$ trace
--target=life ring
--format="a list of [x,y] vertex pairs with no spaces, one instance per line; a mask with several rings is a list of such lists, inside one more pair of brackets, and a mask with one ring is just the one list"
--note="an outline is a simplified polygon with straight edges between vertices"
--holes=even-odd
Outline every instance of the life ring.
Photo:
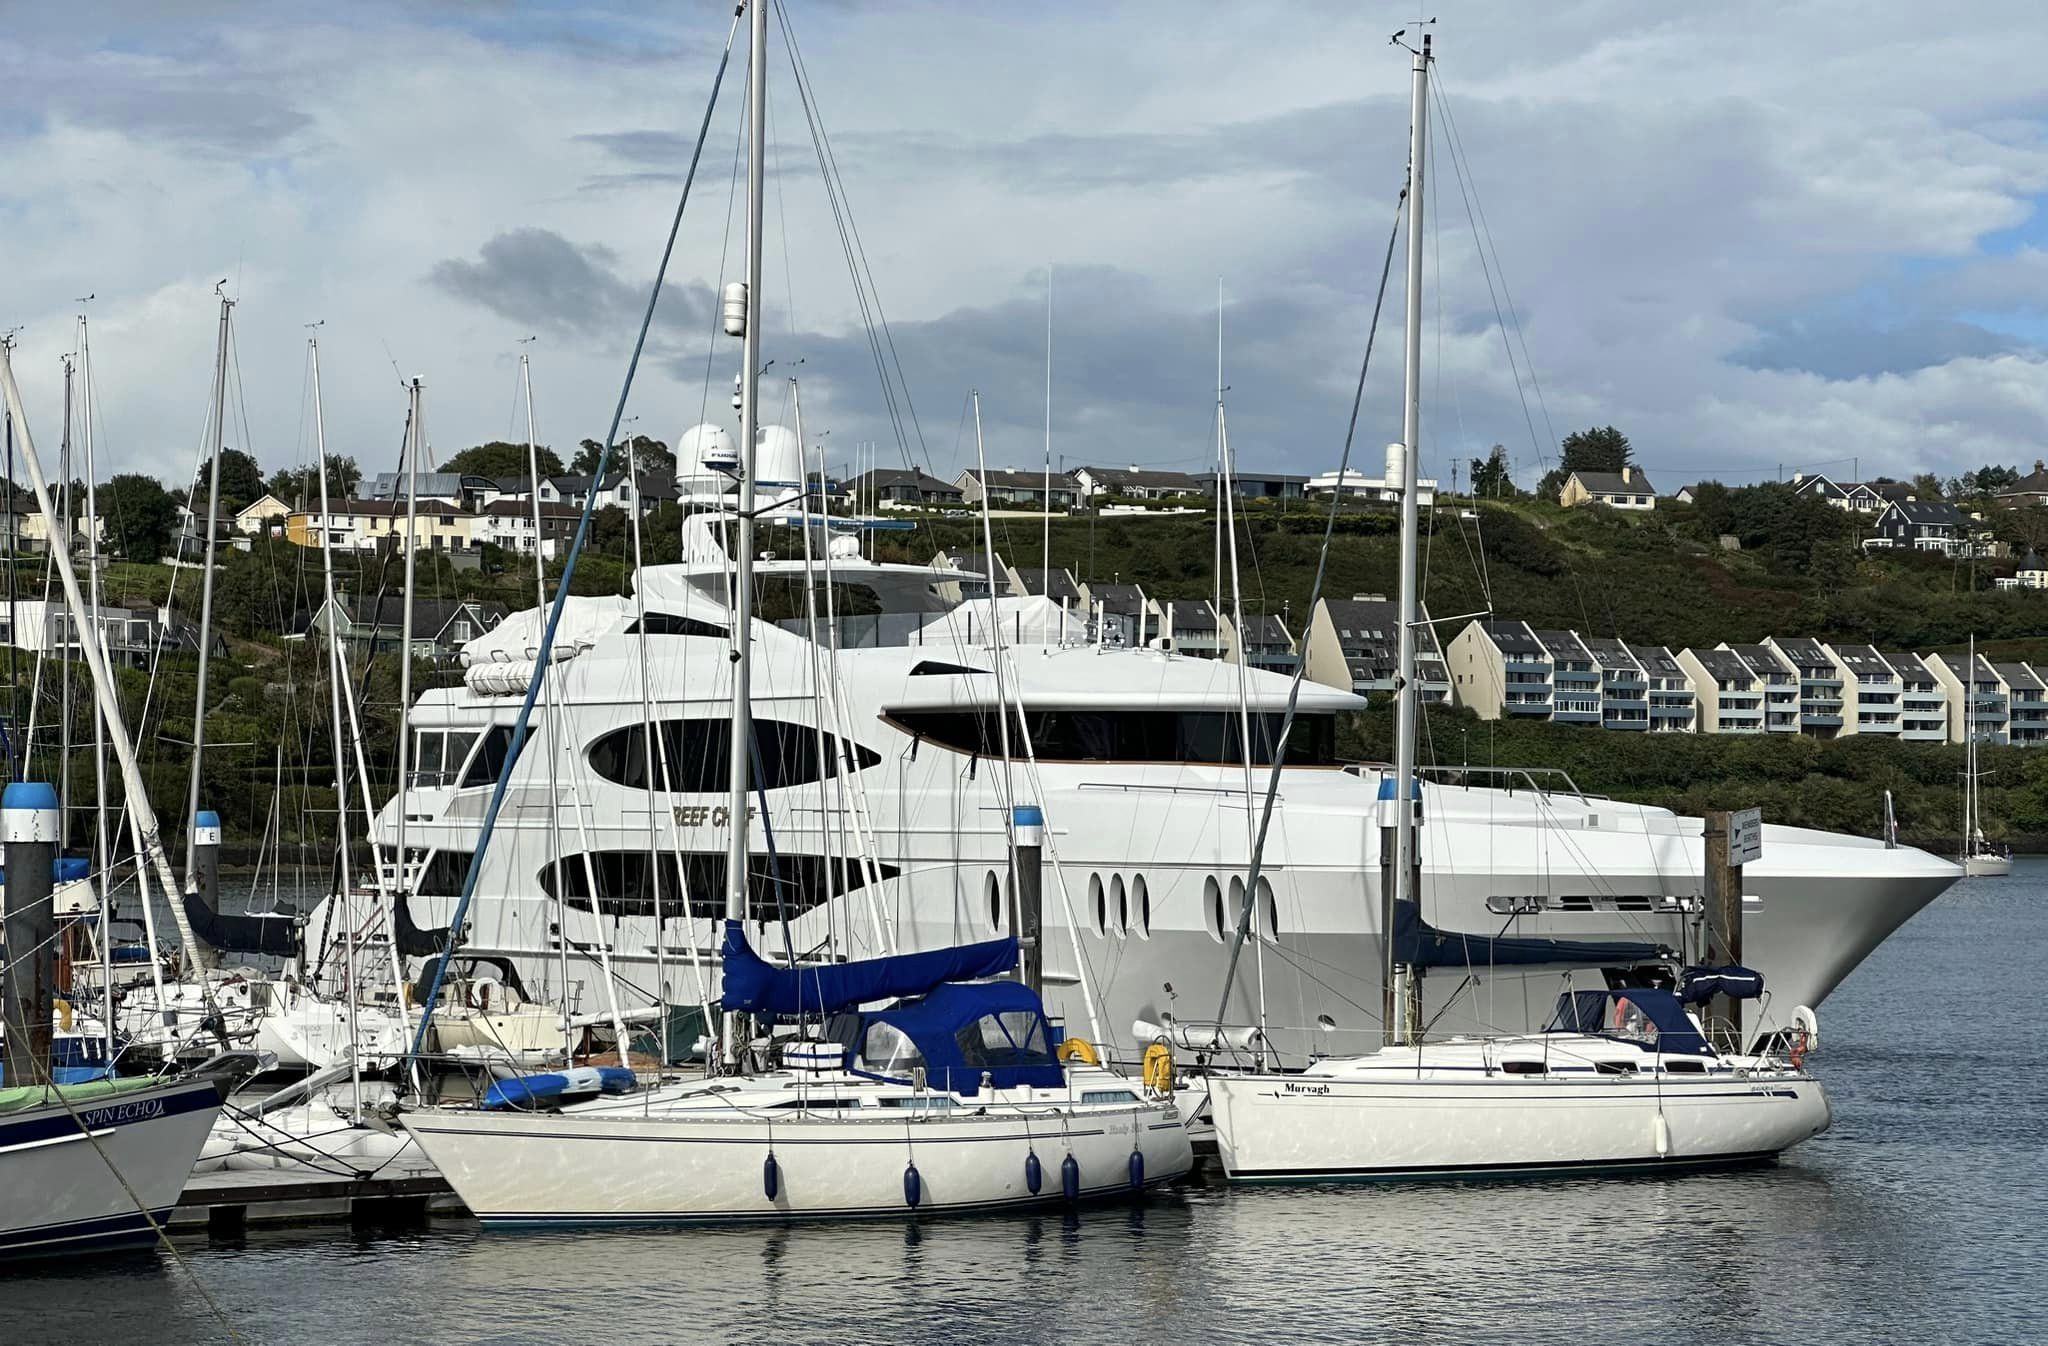
[[1155,1042],[1147,1048],[1143,1058],[1142,1071],[1142,1080],[1147,1090],[1157,1095],[1171,1094],[1175,1086],[1174,1060],[1170,1046],[1163,1042]]
[[1100,1057],[1093,1045],[1085,1039],[1071,1037],[1063,1040],[1056,1049],[1056,1057],[1063,1063],[1077,1061],[1089,1066],[1100,1066]]

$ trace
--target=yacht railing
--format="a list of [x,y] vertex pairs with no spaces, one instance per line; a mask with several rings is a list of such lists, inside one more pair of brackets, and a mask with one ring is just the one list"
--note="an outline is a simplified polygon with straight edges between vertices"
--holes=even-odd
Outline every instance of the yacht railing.
[[[1586,802],[1603,800],[1608,797],[1590,794],[1579,788],[1566,769],[1546,767],[1419,765],[1414,768],[1416,774],[1442,784],[1471,788],[1475,777],[1508,782],[1503,788],[1511,794],[1518,788],[1541,795],[1565,794]],[[1358,762],[1345,767],[1349,774],[1360,775],[1367,770],[1392,771],[1392,764],[1376,762]],[[1562,789],[1542,782],[1562,781]]]

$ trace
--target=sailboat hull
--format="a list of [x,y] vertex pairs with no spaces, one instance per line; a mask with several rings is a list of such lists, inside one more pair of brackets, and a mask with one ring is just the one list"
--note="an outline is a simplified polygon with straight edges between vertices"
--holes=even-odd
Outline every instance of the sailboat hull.
[[148,1242],[156,1236],[151,1221],[161,1222],[175,1205],[220,1109],[219,1091],[210,1080],[191,1080],[70,1103],[56,1102],[0,1113],[0,1256],[37,1256]]
[[1219,1156],[1231,1180],[1256,1182],[1515,1176],[1565,1172],[1682,1169],[1762,1162],[1826,1129],[1832,1116],[1821,1085],[1799,1072],[1644,1078],[1616,1076],[1528,1077],[1430,1070],[1377,1079],[1270,1075],[1220,1076],[1210,1085]]
[[[1139,1187],[1170,1181],[1188,1172],[1193,1160],[1187,1134],[1170,1103],[1126,1110],[1104,1117],[1025,1116],[1010,1110],[956,1116],[891,1109],[893,1116],[846,1118],[801,1115],[649,1116],[625,1102],[604,1113],[545,1114],[423,1110],[404,1114],[402,1123],[480,1221],[495,1226],[720,1222],[869,1218],[998,1210],[1062,1202],[1062,1163],[1071,1154],[1078,1167],[1075,1200],[1099,1200],[1134,1195],[1132,1154],[1141,1155]],[[1031,1155],[1038,1156],[1039,1190],[1032,1192],[1027,1171]],[[763,1173],[772,1154],[776,1177],[772,1196]]]
[[1967,877],[2002,877],[2011,875],[2014,861],[2008,856],[1991,854],[1967,855],[1961,862]]

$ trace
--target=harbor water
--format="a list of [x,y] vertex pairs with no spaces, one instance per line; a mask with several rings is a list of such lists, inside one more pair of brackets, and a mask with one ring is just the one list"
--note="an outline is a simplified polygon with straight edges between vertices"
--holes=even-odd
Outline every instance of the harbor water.
[[1021,1218],[587,1234],[485,1235],[463,1220],[379,1236],[320,1230],[255,1235],[230,1245],[182,1236],[178,1253],[1,1270],[6,1345],[226,1341],[214,1303],[244,1341],[266,1343],[789,1342],[1584,1342],[1615,1341],[2001,1343],[2042,1339],[2048,1306],[2048,1073],[2030,1059],[2048,1001],[2041,972],[2048,859],[2024,859],[2010,879],[1966,881],[1935,902],[1876,952],[1821,1010],[1822,1046],[1813,1061],[1835,1103],[1834,1129],[1769,1169],[1691,1177],[1232,1190],[1216,1180],[1132,1208]]

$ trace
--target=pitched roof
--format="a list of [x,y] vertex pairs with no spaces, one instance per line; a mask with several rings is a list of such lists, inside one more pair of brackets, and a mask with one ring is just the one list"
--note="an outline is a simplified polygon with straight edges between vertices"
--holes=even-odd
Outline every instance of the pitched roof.
[[1106,613],[1118,615],[1133,615],[1142,609],[1146,601],[1141,587],[1135,583],[1092,581],[1087,584],[1090,600],[1101,603]]
[[2011,687],[2033,690],[2042,688],[2044,684],[2028,665],[2018,662],[1998,663],[1993,666],[2003,680]]
[[1077,470],[1072,476],[1084,472],[1107,488],[1176,489],[1191,493],[1201,493],[1202,486],[1193,475],[1186,472],[1142,469],[1137,467],[1123,468],[1088,466]]
[[1532,632],[1537,640],[1555,658],[1582,658],[1590,662],[1594,661],[1592,652],[1575,632],[1563,630],[1536,630]]
[[1280,618],[1271,614],[1253,613],[1244,615],[1241,628],[1243,641],[1246,645],[1259,646],[1292,646],[1292,637]]
[[1593,655],[1597,664],[1604,668],[1642,668],[1641,661],[1620,638],[1596,637],[1579,637],[1584,647]]
[[[989,469],[985,474],[987,486],[1008,489],[1023,489],[1043,491],[1047,485],[1047,477],[1043,471],[1020,471],[1009,469]],[[1050,488],[1055,492],[1065,490],[1070,492],[1076,489],[1075,484],[1070,478],[1054,473],[1050,479]],[[984,475],[979,468],[968,468],[963,475],[982,482]]]
[[1081,597],[1079,589],[1070,573],[1064,567],[1055,567],[1049,572],[1036,567],[1023,567],[1017,573],[1025,594],[1046,596],[1056,601],[1065,600],[1079,602]]
[[1504,655],[1517,655],[1538,658],[1544,657],[1549,653],[1543,642],[1537,638],[1536,634],[1524,621],[1496,620],[1480,621],[1481,628]]
[[2017,480],[2004,489],[1994,494],[2000,498],[2019,495],[2048,494],[2048,467],[2037,461],[2035,470]]
[[1655,489],[1647,476],[1641,469],[1631,468],[1628,478],[1617,472],[1601,472],[1577,471],[1572,474],[1588,492],[1595,494],[1656,494]]
[[1689,647],[1688,651],[1708,674],[1717,678],[1753,679],[1757,676],[1756,671],[1732,650]]
[[1794,672],[1793,664],[1768,646],[1761,644],[1730,644],[1727,648],[1760,674],[1779,673],[1788,675]]
[[931,476],[919,469],[881,468],[856,476],[848,485],[862,493],[908,487],[928,495],[934,494],[955,495],[961,493],[958,485]]
[[1882,654],[1882,658],[1896,670],[1903,679],[1932,681],[1932,671],[1918,655],[1906,652],[1895,653],[1887,652]]
[[1891,503],[1891,508],[1896,509],[1907,522],[1918,525],[1961,527],[1965,525],[1966,519],[1961,510],[1949,502],[1934,500],[1895,500]]
[[1663,676],[1683,676],[1685,671],[1668,648],[1654,645],[1624,645],[1626,649],[1648,673]]

